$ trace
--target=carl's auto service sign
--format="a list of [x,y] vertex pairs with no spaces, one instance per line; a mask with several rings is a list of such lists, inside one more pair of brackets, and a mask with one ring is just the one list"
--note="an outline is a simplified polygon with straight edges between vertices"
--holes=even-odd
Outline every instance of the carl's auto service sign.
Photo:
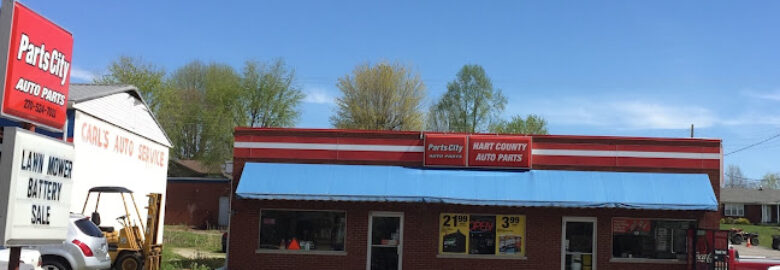
[[0,113],[4,117],[35,124],[52,130],[61,131],[65,123],[73,41],[72,34],[19,3],[11,0],[3,0],[0,9],[0,68],[3,90],[0,96],[2,109]]

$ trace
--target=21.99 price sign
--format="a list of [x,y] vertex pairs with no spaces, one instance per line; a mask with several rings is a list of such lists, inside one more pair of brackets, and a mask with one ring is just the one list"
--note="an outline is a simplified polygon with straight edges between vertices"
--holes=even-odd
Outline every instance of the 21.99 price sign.
[[440,240],[441,238],[440,249],[440,253],[453,253],[466,254],[466,248],[468,245],[469,221],[469,215],[463,214],[443,213],[440,217]]

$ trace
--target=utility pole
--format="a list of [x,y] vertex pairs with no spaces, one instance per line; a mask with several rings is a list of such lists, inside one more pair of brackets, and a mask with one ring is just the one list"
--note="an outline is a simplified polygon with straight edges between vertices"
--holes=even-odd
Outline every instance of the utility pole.
[[691,138],[694,138],[694,124],[691,124],[690,130],[690,134]]

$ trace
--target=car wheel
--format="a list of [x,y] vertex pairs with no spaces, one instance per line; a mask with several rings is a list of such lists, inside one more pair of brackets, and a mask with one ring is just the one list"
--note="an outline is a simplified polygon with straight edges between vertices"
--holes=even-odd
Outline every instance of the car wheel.
[[742,243],[743,241],[743,237],[740,235],[736,234],[732,237],[731,242],[732,240],[732,244],[738,245]]
[[60,258],[52,257],[44,257],[42,260],[42,269],[47,270],[71,270],[71,268],[69,264],[64,260]]
[[750,239],[751,245],[755,246],[759,246],[759,241],[758,237],[751,237]]
[[116,261],[114,268],[120,270],[143,270],[143,261],[142,256],[138,253],[132,252],[123,253]]

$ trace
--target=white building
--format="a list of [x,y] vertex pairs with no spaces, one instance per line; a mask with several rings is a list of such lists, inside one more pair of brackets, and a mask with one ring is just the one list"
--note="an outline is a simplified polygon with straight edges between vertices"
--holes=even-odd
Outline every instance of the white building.
[[[88,190],[96,186],[118,186],[133,190],[136,203],[139,208],[141,221],[146,221],[146,207],[148,203],[147,193],[163,193],[159,236],[162,235],[162,226],[164,222],[166,186],[170,141],[136,88],[129,85],[71,84],[70,89],[67,127],[63,136],[73,143],[75,149],[71,211],[81,213]],[[118,229],[116,218],[124,215],[125,211],[120,195],[103,195],[100,200],[101,226],[113,226]],[[95,198],[93,195],[84,213],[89,216],[95,209]],[[134,209],[129,205],[132,216],[135,216]]]

